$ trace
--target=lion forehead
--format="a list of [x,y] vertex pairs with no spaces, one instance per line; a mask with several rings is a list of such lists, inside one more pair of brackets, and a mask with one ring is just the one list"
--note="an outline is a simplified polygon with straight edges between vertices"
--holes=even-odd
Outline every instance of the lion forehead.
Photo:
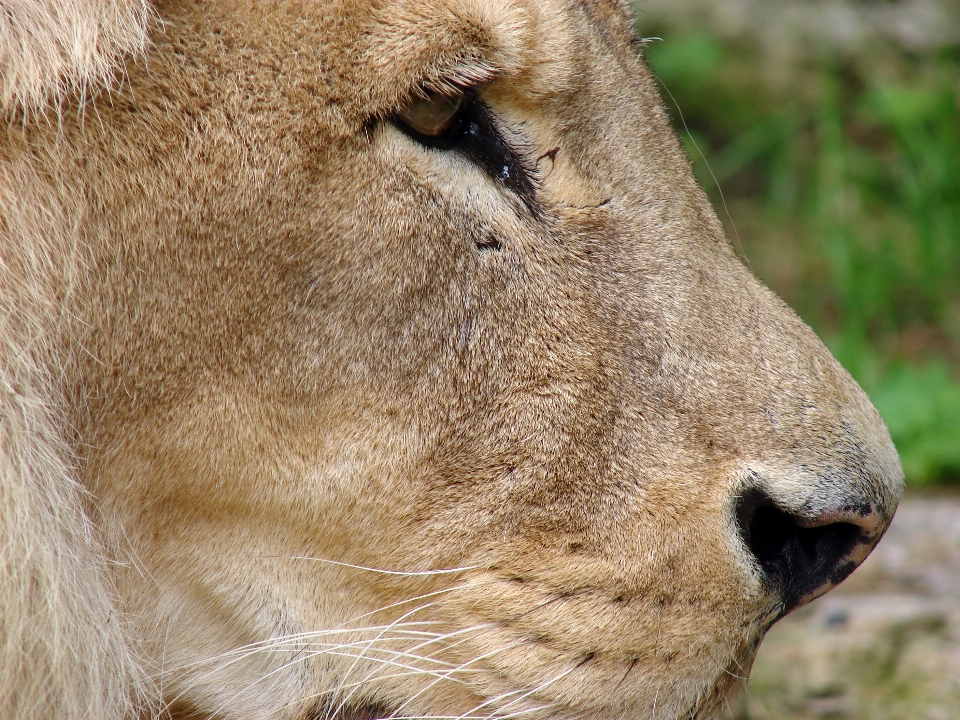
[[[422,0],[394,0],[377,4],[349,0],[296,2],[269,7],[269,22],[263,22],[268,9],[262,3],[228,2],[178,8],[174,14],[182,23],[202,17],[218,40],[195,50],[210,63],[225,64],[232,42],[247,45],[260,65],[283,64],[287,72],[301,74],[302,84],[315,99],[338,105],[351,133],[365,120],[391,112],[401,100],[420,89],[446,90],[477,85],[503,74],[525,79],[524,90],[532,95],[555,91],[577,77],[574,51],[579,33],[565,4],[520,0]],[[157,35],[178,36],[177,20],[160,22],[145,0],[67,0],[61,3],[37,2],[16,3],[3,11],[10,16],[0,27],[0,113],[39,112],[49,103],[61,103],[72,94],[92,95],[97,88],[120,80],[126,56],[139,57]],[[630,37],[628,14],[619,2],[582,2],[583,15],[606,30]]]

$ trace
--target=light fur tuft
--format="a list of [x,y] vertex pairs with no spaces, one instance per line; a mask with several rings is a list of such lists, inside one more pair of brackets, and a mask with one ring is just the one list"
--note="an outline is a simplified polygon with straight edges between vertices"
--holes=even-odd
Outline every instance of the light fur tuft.
[[0,109],[5,114],[38,109],[48,102],[56,102],[69,92],[110,81],[117,63],[124,54],[141,52],[145,44],[149,10],[144,0],[0,0]]

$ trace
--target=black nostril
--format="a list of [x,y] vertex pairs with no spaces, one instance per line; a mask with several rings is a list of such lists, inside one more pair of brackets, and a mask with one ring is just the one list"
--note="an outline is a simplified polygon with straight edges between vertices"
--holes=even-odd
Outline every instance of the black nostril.
[[850,574],[858,564],[851,556],[855,548],[861,544],[862,529],[855,524],[844,522],[836,522],[815,526],[808,520],[794,516],[777,506],[767,494],[757,489],[740,496],[737,504],[736,513],[741,536],[762,570],[765,577],[781,595],[784,605],[784,614],[798,606],[820,588],[837,584]]

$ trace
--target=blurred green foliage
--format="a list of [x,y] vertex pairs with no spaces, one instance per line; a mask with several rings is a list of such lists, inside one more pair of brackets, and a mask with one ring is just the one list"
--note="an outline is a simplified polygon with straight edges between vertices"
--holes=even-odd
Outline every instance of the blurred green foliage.
[[768,45],[748,36],[719,38],[691,28],[662,27],[643,16],[643,35],[661,34],[665,41],[648,43],[643,54],[659,80],[701,184],[709,192],[738,247],[758,275],[790,303],[821,336],[871,396],[886,421],[912,485],[960,478],[960,216],[960,46],[911,51],[886,42],[851,55],[824,44],[788,61],[771,59]]

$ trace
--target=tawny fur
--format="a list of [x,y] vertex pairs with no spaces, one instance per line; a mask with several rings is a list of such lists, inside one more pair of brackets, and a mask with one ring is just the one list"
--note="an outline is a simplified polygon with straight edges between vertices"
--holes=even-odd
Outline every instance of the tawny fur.
[[[694,179],[632,40],[630,17],[618,2],[530,0],[244,0],[137,2],[0,2],[0,100],[7,124],[0,146],[0,709],[3,718],[135,720],[166,713],[176,718],[467,717],[714,719],[741,684],[760,638],[783,607],[745,548],[732,511],[738,496],[759,488],[794,515],[812,522],[830,512],[852,523],[851,507],[878,519],[850,561],[861,561],[893,514],[903,478],[888,434],[864,395],[804,324],[742,267]],[[523,198],[461,154],[428,149],[400,130],[392,116],[415,96],[467,89],[483,98],[532,174],[532,197]]]

